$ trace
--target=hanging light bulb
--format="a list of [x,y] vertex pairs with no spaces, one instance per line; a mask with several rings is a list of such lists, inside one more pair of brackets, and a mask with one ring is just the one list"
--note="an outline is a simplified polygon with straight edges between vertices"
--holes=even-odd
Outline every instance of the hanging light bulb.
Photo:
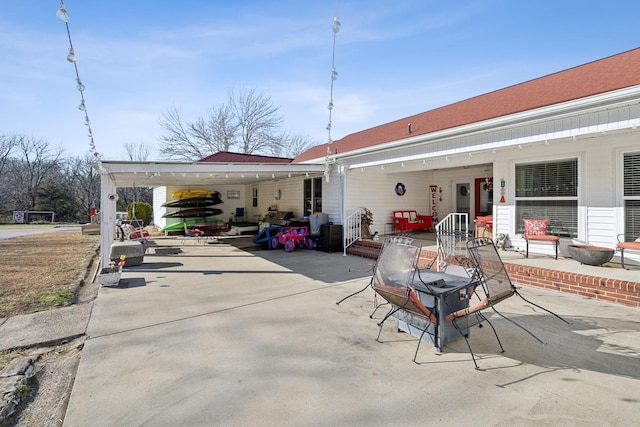
[[75,63],[76,62],[76,58],[73,47],[69,47],[69,52],[67,56],[67,61],[71,63]]
[[[83,100],[80,101],[82,102],[78,105],[78,109],[82,111],[85,111],[85,101]],[[88,124],[88,118],[85,119],[85,124]]]
[[331,73],[330,93],[329,114],[329,123],[327,127],[328,135],[328,144],[332,144],[333,141],[331,135],[332,112],[333,108],[333,92],[334,82],[338,76],[335,66],[336,38],[341,26],[338,16],[338,0],[335,0],[335,11],[333,19],[333,41],[332,50]]
[[340,29],[341,25],[338,16],[334,16],[333,23],[333,31],[334,33],[338,33]]
[[77,83],[77,89],[81,92],[83,92],[85,89],[85,87],[79,78],[76,79]]
[[229,179],[229,175],[227,174],[225,174],[225,178],[228,179]]
[[61,1],[60,4],[58,11],[56,12],[56,16],[62,21],[66,23],[70,22],[69,21],[69,16],[65,8],[63,1]]

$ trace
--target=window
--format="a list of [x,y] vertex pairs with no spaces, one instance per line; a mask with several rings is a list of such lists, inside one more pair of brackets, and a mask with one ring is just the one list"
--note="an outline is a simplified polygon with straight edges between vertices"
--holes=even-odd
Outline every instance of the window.
[[625,223],[624,234],[625,232],[625,241],[634,241],[640,234],[640,153],[629,153],[624,155],[623,178],[624,219]]
[[306,179],[305,178],[303,187],[304,191],[304,202],[303,211],[305,216],[312,214],[316,212],[322,212],[322,177]]
[[567,159],[538,163],[520,164],[516,165],[516,181],[515,186],[516,208],[516,230],[519,234],[524,231],[523,219],[549,219],[549,233],[565,237],[577,237],[578,199],[578,159]]
[[253,187],[252,192],[252,206],[254,207],[258,207],[258,187]]

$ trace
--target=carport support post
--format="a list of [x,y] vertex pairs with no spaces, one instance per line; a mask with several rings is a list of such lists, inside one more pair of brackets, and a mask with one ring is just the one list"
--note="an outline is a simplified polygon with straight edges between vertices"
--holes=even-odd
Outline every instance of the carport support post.
[[115,224],[116,202],[115,198],[116,192],[116,185],[108,174],[102,172],[101,177],[101,194],[100,213],[101,218],[100,237],[101,261],[103,268],[109,265],[110,260],[109,258],[110,248],[115,236]]

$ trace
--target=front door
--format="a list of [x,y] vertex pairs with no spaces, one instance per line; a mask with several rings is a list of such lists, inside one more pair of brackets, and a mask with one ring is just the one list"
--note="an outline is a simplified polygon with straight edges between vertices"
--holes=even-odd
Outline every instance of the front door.
[[456,183],[456,213],[465,213],[470,214],[470,185],[467,181],[467,183]]
[[488,216],[493,214],[493,178],[476,178],[474,187],[475,193],[474,202],[476,216]]

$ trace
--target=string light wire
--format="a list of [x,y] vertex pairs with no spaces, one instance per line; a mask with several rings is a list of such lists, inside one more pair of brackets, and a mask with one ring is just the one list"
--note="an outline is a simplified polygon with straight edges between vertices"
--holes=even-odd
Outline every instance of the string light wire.
[[328,105],[329,115],[329,121],[326,128],[328,132],[328,140],[326,157],[325,162],[325,170],[323,174],[327,183],[330,181],[330,172],[331,166],[330,161],[332,138],[331,139],[332,117],[332,112],[334,107],[333,96],[334,83],[338,76],[335,66],[336,39],[341,25],[338,16],[338,0],[335,0],[335,7],[333,21],[333,34],[332,57],[331,69],[330,92],[330,100]]
[[88,135],[90,142],[90,151],[98,162],[100,159],[100,154],[97,152],[87,109],[84,95],[85,87],[81,80],[77,64],[77,58],[76,58],[69,26],[69,16],[65,6],[63,0],[60,0],[60,5],[56,15],[65,25],[69,43],[69,52],[67,56],[67,61],[73,64],[76,78],[76,87],[80,94],[81,101],[78,107],[78,109],[84,113],[85,122],[84,123],[87,128]]
[[[335,5],[335,10],[333,20],[333,37],[332,58],[331,69],[330,92],[330,101],[328,105],[329,115],[329,121],[327,126],[328,136],[328,143],[331,144],[332,142],[331,134],[332,120],[332,111],[334,107],[333,99],[333,95],[334,83],[338,76],[335,65],[336,37],[341,25],[338,16],[338,1],[336,0]],[[328,153],[330,152],[330,148],[328,146]]]

